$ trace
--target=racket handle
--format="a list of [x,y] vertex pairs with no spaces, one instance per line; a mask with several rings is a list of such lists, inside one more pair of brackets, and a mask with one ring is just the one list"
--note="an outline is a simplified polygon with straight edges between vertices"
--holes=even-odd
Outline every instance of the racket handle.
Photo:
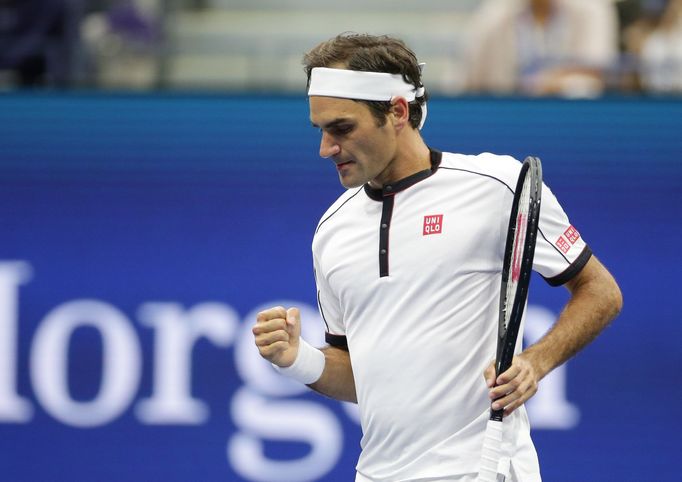
[[489,420],[487,423],[484,441],[481,456],[481,463],[477,482],[495,482],[504,481],[504,475],[500,475],[501,479],[498,479],[498,464],[501,457],[502,448],[503,424],[501,421]]

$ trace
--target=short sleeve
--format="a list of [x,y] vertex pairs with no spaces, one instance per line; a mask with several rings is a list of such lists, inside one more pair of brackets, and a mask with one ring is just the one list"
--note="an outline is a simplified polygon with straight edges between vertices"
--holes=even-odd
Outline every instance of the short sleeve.
[[553,193],[547,186],[543,184],[539,228],[536,244],[533,270],[540,273],[551,286],[558,286],[564,284],[580,272],[591,256],[591,251],[577,229],[573,226]]
[[348,349],[341,311],[338,299],[333,293],[318,263],[317,256],[313,252],[314,273],[317,290],[317,302],[319,311],[326,327],[325,340],[329,345],[344,349]]

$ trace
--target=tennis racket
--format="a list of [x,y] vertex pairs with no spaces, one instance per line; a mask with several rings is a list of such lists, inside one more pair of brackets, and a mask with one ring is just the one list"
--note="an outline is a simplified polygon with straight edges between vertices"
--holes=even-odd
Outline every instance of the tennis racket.
[[[542,183],[541,161],[535,157],[527,157],[522,166],[514,196],[505,246],[500,299],[497,349],[495,367],[497,376],[505,371],[511,366],[521,321],[527,297],[532,268],[540,211]],[[502,474],[498,474],[498,466],[502,451],[503,425],[503,409],[495,410],[491,408],[490,417],[487,424],[481,458],[478,482],[503,482],[506,477]]]

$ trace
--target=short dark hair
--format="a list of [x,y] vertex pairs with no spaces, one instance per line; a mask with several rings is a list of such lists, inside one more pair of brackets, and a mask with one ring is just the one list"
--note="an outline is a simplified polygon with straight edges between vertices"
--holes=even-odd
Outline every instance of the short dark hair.
[[[417,89],[423,87],[420,68],[416,56],[413,51],[408,48],[403,41],[389,36],[376,36],[367,34],[343,33],[335,37],[321,43],[304,55],[303,61],[309,87],[312,68],[318,67],[328,67],[335,64],[341,64],[350,70],[396,74],[400,74],[407,83],[411,84]],[[384,125],[391,108],[390,102],[378,101],[356,100],[367,104],[379,125]],[[422,117],[421,107],[428,99],[428,94],[424,90],[424,95],[417,98],[409,104],[409,123],[414,128],[418,128]]]

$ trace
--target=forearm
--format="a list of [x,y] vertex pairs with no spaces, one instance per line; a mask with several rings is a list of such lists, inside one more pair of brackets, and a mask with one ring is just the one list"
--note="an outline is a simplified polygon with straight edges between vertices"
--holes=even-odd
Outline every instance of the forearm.
[[622,305],[622,295],[614,279],[596,258],[592,257],[578,274],[565,285],[571,293],[571,298],[555,324],[542,339],[514,358],[510,368],[495,378],[495,367],[493,363],[483,373],[490,388],[489,397],[494,401],[492,405],[493,409],[504,409],[505,416],[509,415],[537,392],[538,382],[552,370],[565,362],[593,340],[618,314]]
[[530,360],[540,378],[568,360],[596,338],[599,334],[618,314],[622,305],[622,297],[616,282],[595,257],[588,262],[579,279],[568,283],[567,287],[571,293],[571,297],[557,321],[541,340],[524,351],[523,357]]
[[337,400],[357,403],[357,398],[356,394],[352,368],[348,351],[338,348],[329,346],[321,349],[325,356],[325,365],[324,370],[320,378],[315,382],[309,385],[310,388],[324,395]]

